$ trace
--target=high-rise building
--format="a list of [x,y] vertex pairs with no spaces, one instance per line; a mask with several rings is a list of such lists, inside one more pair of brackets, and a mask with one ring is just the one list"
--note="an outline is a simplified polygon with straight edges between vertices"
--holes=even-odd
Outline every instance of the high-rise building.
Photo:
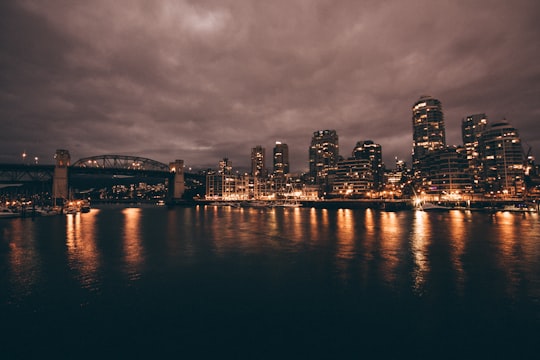
[[335,167],[329,170],[329,181],[331,188],[329,189],[330,193],[326,196],[335,197],[339,197],[343,198],[348,197],[352,198],[367,197],[374,187],[372,165],[371,160],[362,158],[358,159],[352,158],[348,158],[350,159],[338,161]]
[[437,99],[430,96],[422,96],[419,100],[414,103],[412,109],[413,141],[413,149],[412,156],[414,173],[417,178],[421,177],[420,169],[426,167],[421,165],[422,159],[432,151],[442,149],[446,147],[445,128],[444,119],[441,102]]
[[258,145],[256,147],[252,148],[251,153],[251,176],[259,178],[266,176],[265,155],[265,150],[262,146]]
[[514,195],[522,193],[524,185],[524,168],[522,144],[519,135],[518,130],[510,125],[507,120],[503,120],[492,124],[484,131],[479,139],[480,158],[482,162],[486,190],[490,192],[497,193]]
[[487,115],[483,114],[477,114],[466,116],[462,121],[462,138],[464,147],[465,147],[469,170],[474,182],[475,186],[479,185],[483,171],[482,168],[482,163],[479,156],[479,142],[482,132],[486,129],[488,122]]
[[309,151],[309,170],[311,181],[317,184],[323,184],[327,178],[329,169],[334,169],[339,159],[339,145],[338,136],[335,130],[320,130],[314,132],[312,137],[311,144]]
[[220,174],[224,174],[228,175],[232,174],[232,161],[231,161],[227,158],[223,158],[221,161],[220,159],[218,173]]
[[429,164],[429,171],[426,176],[422,185],[423,190],[427,194],[435,195],[438,200],[446,200],[457,199],[464,195],[472,192],[473,186],[472,179],[468,171],[468,165],[465,148],[461,147],[450,146],[445,148],[432,151],[424,158],[425,163]]
[[371,140],[367,140],[363,141],[358,141],[352,153],[353,157],[358,160],[361,159],[367,160],[371,163],[371,167],[373,182],[373,186],[375,190],[379,190],[382,186],[384,181],[384,168],[382,158],[382,148],[380,144],[376,144]]
[[273,150],[273,171],[275,176],[281,178],[285,176],[285,175],[289,173],[289,156],[288,145],[277,141]]

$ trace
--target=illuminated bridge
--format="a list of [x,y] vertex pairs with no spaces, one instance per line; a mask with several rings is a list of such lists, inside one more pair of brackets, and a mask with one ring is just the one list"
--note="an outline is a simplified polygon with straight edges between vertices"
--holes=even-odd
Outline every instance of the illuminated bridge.
[[173,173],[177,170],[170,167],[170,166],[154,160],[142,157],[134,156],[112,155],[102,155],[79,159],[70,166],[70,173],[77,174],[105,174],[135,176],[156,177],[168,177]]
[[58,199],[68,199],[69,183],[76,178],[91,178],[92,176],[135,177],[162,178],[167,180],[168,186],[169,200],[181,199],[185,188],[184,179],[183,160],[176,160],[168,165],[151,159],[137,156],[113,155],[103,155],[83,158],[71,164],[69,150],[58,149],[55,155],[56,165],[50,165],[0,164],[0,187],[19,185],[26,183],[48,183],[52,188],[53,198]]

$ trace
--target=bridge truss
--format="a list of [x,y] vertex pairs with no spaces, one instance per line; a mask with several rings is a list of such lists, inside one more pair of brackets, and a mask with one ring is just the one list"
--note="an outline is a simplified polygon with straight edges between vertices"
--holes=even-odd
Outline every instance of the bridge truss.
[[170,171],[169,166],[154,160],[142,157],[118,155],[102,155],[90,157],[80,159],[71,165],[73,167],[103,169],[118,169],[140,171],[153,171],[168,172]]
[[34,165],[12,164],[0,164],[0,182],[5,184],[27,182],[43,182],[52,181],[54,170],[54,165]]

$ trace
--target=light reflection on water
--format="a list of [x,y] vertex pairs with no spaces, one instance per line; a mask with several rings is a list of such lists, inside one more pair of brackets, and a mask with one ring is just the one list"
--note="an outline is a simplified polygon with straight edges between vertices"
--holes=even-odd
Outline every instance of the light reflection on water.
[[[15,301],[31,294],[36,284],[41,278],[40,269],[42,265],[42,260],[38,248],[34,223],[32,222],[28,223],[25,219],[12,219],[7,223],[11,226],[6,226],[1,229],[2,240],[7,242],[7,248],[8,258],[6,263],[10,264],[8,268],[10,276],[8,281],[14,289],[13,294],[13,300],[9,301]],[[4,262],[3,258],[0,263]]]
[[420,295],[424,294],[424,287],[429,273],[430,267],[428,247],[433,239],[433,235],[431,231],[431,223],[429,219],[430,214],[420,211],[415,211],[414,214],[413,224],[411,235],[411,249],[414,259],[415,266],[413,272],[413,290],[415,294]]
[[144,259],[141,235],[141,214],[142,210],[139,208],[127,208],[122,210],[122,214],[124,215],[124,222],[123,227],[124,231],[123,235],[124,255],[126,270],[125,270],[129,280],[136,280],[140,278]]
[[398,275],[399,267],[402,257],[406,252],[406,242],[402,240],[407,238],[408,230],[400,220],[399,216],[394,212],[384,212],[380,214],[380,221],[382,225],[380,228],[380,237],[379,237],[381,253],[381,276],[388,285],[392,286],[396,286]]
[[28,328],[34,326],[33,338],[43,336],[42,328],[58,321],[55,331],[76,342],[79,334],[70,335],[75,318],[94,328],[92,343],[104,341],[97,333],[114,340],[120,334],[132,335],[132,328],[139,326],[140,342],[154,343],[171,332],[166,342],[175,343],[189,335],[191,341],[207,341],[209,331],[215,340],[225,336],[222,346],[238,340],[237,333],[261,334],[261,342],[279,340],[274,334],[284,334],[286,340],[302,335],[306,344],[323,343],[331,336],[343,338],[347,346],[361,338],[387,345],[386,334],[399,334],[393,340],[404,337],[403,346],[418,345],[422,348],[449,335],[446,347],[464,341],[477,342],[477,334],[485,333],[489,343],[494,335],[500,338],[512,336],[512,344],[530,333],[528,329],[540,323],[540,222],[537,214],[451,212],[435,213],[415,211],[387,212],[374,210],[288,209],[267,209],[212,207],[178,208],[94,208],[90,213],[46,218],[5,220],[0,222],[0,315],[8,316],[26,338]]
[[[512,296],[524,291],[539,298],[540,228],[537,214],[525,215],[502,212],[494,214],[475,214],[470,212],[452,211],[442,214],[419,212],[384,212],[372,210],[282,209],[240,209],[217,207],[199,207],[153,214],[142,208],[119,209],[122,215],[115,231],[121,235],[121,261],[125,264],[121,269],[128,280],[138,280],[145,271],[145,259],[153,250],[152,245],[164,241],[166,252],[152,255],[172,266],[181,258],[184,263],[196,264],[203,257],[218,256],[225,259],[232,254],[242,256],[272,254],[276,256],[287,253],[320,258],[333,257],[333,272],[340,278],[348,281],[358,277],[363,287],[375,278],[393,290],[409,286],[414,294],[421,295],[426,291],[434,264],[452,277],[453,285],[459,296],[463,296],[467,282],[474,281],[469,269],[475,270],[470,262],[478,251],[486,251],[477,263],[496,268],[487,270],[502,274],[507,295]],[[45,230],[35,227],[60,221],[56,219],[12,219],[2,223],[2,235],[7,244],[7,259],[9,278],[18,295],[28,294],[46,271],[42,263],[42,241],[47,238],[47,232],[57,233],[59,229]],[[81,287],[94,287],[99,283],[105,255],[109,256],[111,251],[98,246],[110,229],[103,229],[102,211],[93,208],[89,214],[66,215],[64,233],[69,267],[78,274]],[[107,242],[114,244],[115,238],[107,238]],[[147,230],[151,222],[156,229]],[[287,261],[297,261],[289,256]]]
[[465,272],[463,265],[462,258],[465,252],[468,237],[466,226],[471,214],[470,212],[454,211],[450,211],[449,214],[449,226],[448,226],[450,238],[450,254],[451,262],[455,275],[456,288],[459,296],[464,296],[465,276]]
[[78,278],[83,288],[87,288],[94,291],[99,289],[100,282],[99,278],[100,262],[100,254],[97,248],[96,240],[97,217],[99,213],[99,209],[94,209],[90,212],[85,214],[68,214],[65,219],[66,227],[66,241],[68,262],[71,269],[78,273]]
[[[533,240],[539,236],[540,228],[538,225],[538,221],[525,224],[523,224],[526,214],[515,214],[508,212],[500,212],[493,215],[493,225],[496,231],[500,235],[493,239],[498,254],[497,258],[498,266],[503,273],[506,286],[507,295],[511,297],[515,297],[521,292],[526,292],[533,290],[540,302],[540,294],[539,290],[540,280],[533,272],[539,270],[530,264],[537,264],[540,260],[540,242]],[[529,288],[529,281],[533,286]]]

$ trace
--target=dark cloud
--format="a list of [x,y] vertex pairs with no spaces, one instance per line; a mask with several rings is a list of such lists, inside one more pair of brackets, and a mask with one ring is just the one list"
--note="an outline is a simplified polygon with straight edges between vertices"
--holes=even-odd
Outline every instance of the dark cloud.
[[0,115],[2,122],[0,162],[18,162],[22,151],[50,163],[56,148],[68,148],[74,159],[101,154],[131,154],[167,162],[180,158],[193,167],[215,166],[221,157],[229,157],[235,166],[248,166],[251,147],[262,144],[270,155],[276,139],[289,144],[293,170],[306,170],[311,133],[320,129],[337,129],[343,156],[349,155],[356,141],[370,139],[382,144],[385,161],[391,164],[395,156],[409,160],[412,140],[410,106],[421,95],[428,93],[443,101],[448,143],[461,144],[460,120],[467,115],[484,111],[492,121],[505,117],[520,130],[524,140],[537,153],[540,147],[538,119],[540,112],[540,42],[539,3],[533,0],[501,1],[458,1],[434,3],[426,0],[396,1],[281,1],[263,2],[241,1],[96,1],[86,2],[29,0],[0,3]]

